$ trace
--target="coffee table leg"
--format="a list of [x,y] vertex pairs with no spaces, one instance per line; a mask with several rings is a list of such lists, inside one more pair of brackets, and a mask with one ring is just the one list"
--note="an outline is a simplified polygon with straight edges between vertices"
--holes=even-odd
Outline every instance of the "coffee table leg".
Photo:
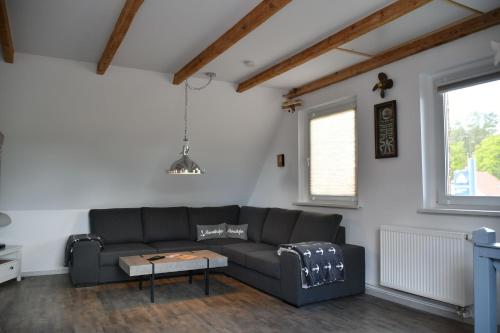
[[208,297],[209,293],[209,268],[210,270],[209,264],[209,260],[210,259],[206,258],[207,262],[207,267],[204,272],[205,284],[205,293]]
[[192,283],[193,272],[191,271],[188,272],[189,280],[189,284],[193,284]]
[[142,290],[143,288],[143,280],[141,276],[139,283],[139,289]]
[[150,293],[151,303],[153,303],[155,302],[154,295],[154,288],[155,270],[155,266],[153,262],[152,264],[152,272],[150,280]]

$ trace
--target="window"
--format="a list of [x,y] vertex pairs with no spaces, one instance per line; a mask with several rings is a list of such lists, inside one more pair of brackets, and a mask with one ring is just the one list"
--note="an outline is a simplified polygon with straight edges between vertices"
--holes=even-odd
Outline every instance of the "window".
[[[498,68],[493,67],[490,61],[468,65],[439,74],[421,81],[421,88],[432,87],[432,98],[423,94],[424,102],[422,113],[422,146],[423,154],[424,208],[452,209],[494,211],[500,211],[500,72]],[[433,187],[436,194],[432,195]]]
[[356,115],[354,99],[350,99],[328,104],[304,111],[299,115],[301,143],[299,147],[299,155],[302,161],[299,166],[299,173],[302,178],[299,182],[299,199],[301,203],[324,205],[357,206],[357,190],[356,167],[357,162],[356,131]]
[[443,86],[439,89],[443,103],[443,110],[446,133],[446,197],[478,197],[485,196],[500,197],[500,73],[494,77],[485,77],[478,82],[462,82],[458,85]]

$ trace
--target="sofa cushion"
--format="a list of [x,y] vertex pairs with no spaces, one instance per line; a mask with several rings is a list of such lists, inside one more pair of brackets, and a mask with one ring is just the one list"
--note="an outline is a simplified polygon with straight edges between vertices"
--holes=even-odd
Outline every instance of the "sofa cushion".
[[189,216],[190,232],[190,236],[191,240],[196,240],[197,231],[196,228],[197,225],[211,225],[224,223],[231,224],[237,224],[239,212],[239,207],[235,205],[231,206],[214,207],[192,208],[188,208]]
[[255,251],[270,250],[278,250],[275,246],[270,245],[261,243],[245,242],[246,243],[241,243],[233,244],[222,247],[222,255],[228,257],[229,261],[236,263],[240,265],[245,266],[246,262],[245,258],[247,254]]
[[103,249],[100,254],[100,266],[109,266],[118,265],[118,261],[119,257],[131,256],[138,255],[149,254],[153,254],[157,252],[155,249],[143,243],[123,243],[119,244],[112,244],[106,245]]
[[197,241],[212,239],[226,238],[226,223],[220,223],[222,224],[212,225],[198,225],[196,226],[197,230]]
[[146,207],[142,209],[142,218],[144,237],[144,242],[151,242],[169,240],[189,240],[189,224],[187,208],[183,207],[151,208]]
[[247,254],[246,259],[246,267],[268,276],[279,279],[280,277],[280,262],[279,257],[276,250],[266,250],[264,251],[258,251]]
[[202,244],[210,250],[220,254],[222,254],[222,248],[225,246],[233,244],[237,244],[246,242],[248,242],[240,239],[225,238],[222,238],[218,239],[211,239],[198,242],[198,243]]
[[121,209],[94,209],[89,211],[89,220],[91,233],[101,236],[105,244],[123,243],[130,242],[143,242],[143,235],[141,219],[141,210],[138,208],[123,208]]
[[262,236],[262,242],[270,244],[277,245],[288,243],[294,227],[298,216],[301,212],[298,210],[290,210],[275,208],[271,208],[268,213],[264,224]]
[[336,238],[337,232],[343,216],[336,214],[322,214],[310,212],[302,212],[299,216],[293,230],[290,242],[293,243],[311,241],[321,241],[334,242]]
[[248,240],[248,224],[236,225],[232,225],[226,224],[226,232],[225,234],[227,238],[233,238],[245,240]]
[[155,249],[160,253],[177,252],[198,250],[207,249],[207,246],[194,241],[188,240],[176,240],[172,241],[160,241],[147,244]]
[[240,208],[239,221],[239,225],[248,224],[248,239],[255,242],[260,242],[262,234],[263,226],[267,215],[269,211],[269,208],[264,208],[244,206]]

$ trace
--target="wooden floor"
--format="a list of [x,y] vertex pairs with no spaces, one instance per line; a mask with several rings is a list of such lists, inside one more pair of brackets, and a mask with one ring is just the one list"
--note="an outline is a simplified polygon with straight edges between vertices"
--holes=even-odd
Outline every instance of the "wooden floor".
[[158,281],[155,305],[150,303],[148,289],[138,290],[137,283],[117,283],[85,288],[72,288],[66,275],[25,278],[21,283],[13,281],[0,285],[0,333],[47,332],[139,332],[143,333],[150,332],[304,332],[310,333],[329,332],[407,332],[415,333],[428,332],[473,332],[472,326],[410,309],[367,295],[350,297],[308,306],[298,309],[230,278],[221,275],[213,276],[211,286],[211,297],[205,297],[201,276],[196,276],[193,285],[187,284],[186,278],[174,278]]

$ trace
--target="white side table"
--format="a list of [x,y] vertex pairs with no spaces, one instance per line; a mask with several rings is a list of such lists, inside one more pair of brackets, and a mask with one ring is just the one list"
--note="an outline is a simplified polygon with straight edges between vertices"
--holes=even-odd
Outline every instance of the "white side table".
[[17,279],[17,281],[21,281],[21,270],[22,250],[22,246],[6,246],[4,249],[0,250],[0,283],[13,279]]

